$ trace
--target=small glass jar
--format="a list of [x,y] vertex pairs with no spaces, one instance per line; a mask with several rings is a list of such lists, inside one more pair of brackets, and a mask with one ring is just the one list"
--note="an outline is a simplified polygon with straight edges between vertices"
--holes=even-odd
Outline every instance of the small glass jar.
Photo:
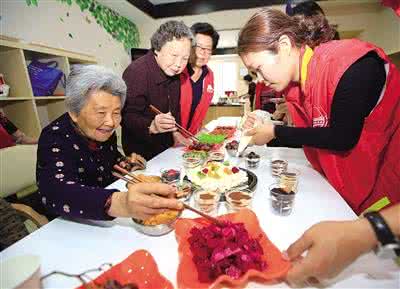
[[210,215],[215,216],[218,214],[218,210],[220,195],[220,193],[213,191],[200,189],[200,190],[195,191],[194,195],[194,199],[195,207],[201,211],[205,213]]
[[197,156],[192,156],[190,157],[183,157],[183,167],[186,169],[191,169],[195,168],[199,166],[203,163],[203,159],[201,157]]
[[295,196],[295,192],[292,191],[288,192],[281,188],[280,184],[276,183],[274,184],[273,184],[269,187],[271,204],[272,211],[276,214],[282,216],[286,216],[291,214],[294,204]]
[[233,212],[237,211],[244,208],[251,208],[253,196],[253,192],[249,190],[232,190],[225,193],[227,204],[228,211]]
[[177,190],[176,195],[175,195],[177,199],[185,202],[189,201],[190,198],[195,188],[191,182],[184,180],[181,183],[180,180],[178,180],[169,183],[167,184],[173,185]]
[[273,176],[278,177],[284,172],[286,171],[288,166],[288,162],[285,160],[278,159],[274,159],[272,160],[271,161],[271,172]]
[[296,169],[290,168],[280,174],[280,180],[279,182],[281,187],[288,191],[292,191],[295,193],[297,193],[298,185],[298,180],[300,173],[300,171]]
[[208,160],[211,161],[223,162],[225,158],[225,157],[224,153],[220,152],[210,152]]
[[247,153],[245,161],[246,165],[247,168],[252,169],[258,168],[260,163],[261,158],[260,155],[257,154],[253,152]]

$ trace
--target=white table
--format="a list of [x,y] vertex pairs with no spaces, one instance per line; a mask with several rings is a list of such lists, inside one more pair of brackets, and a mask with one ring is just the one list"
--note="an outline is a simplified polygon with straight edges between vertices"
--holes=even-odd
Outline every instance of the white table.
[[[258,169],[254,171],[258,177],[258,183],[253,203],[253,209],[256,213],[263,229],[271,240],[279,249],[284,250],[308,228],[315,223],[325,220],[343,220],[356,218],[356,216],[340,196],[324,178],[311,168],[306,160],[302,150],[298,149],[257,147],[251,149],[262,155],[262,162]],[[75,221],[58,218],[7,249],[0,254],[0,260],[13,256],[25,254],[35,254],[41,257],[41,273],[45,274],[55,270],[73,273],[79,273],[91,268],[95,268],[106,262],[118,263],[136,250],[143,249],[150,251],[158,264],[160,272],[176,286],[176,274],[178,263],[177,243],[173,233],[160,237],[149,237],[141,234],[134,230],[130,219],[117,219],[111,222]],[[384,261],[379,260],[372,254],[367,254],[359,259],[349,267],[336,279],[329,282],[328,287],[333,288],[400,288],[400,279],[398,269],[391,260]],[[301,173],[299,188],[293,213],[289,216],[283,217],[274,215],[271,210],[268,198],[268,186],[274,182],[269,169],[269,160],[277,155],[288,160],[290,166],[300,169]],[[161,168],[179,168],[180,162],[181,148],[171,148],[149,161],[146,173],[153,174],[158,174]],[[75,279],[58,276],[51,277],[44,282],[44,288],[73,288],[79,284]],[[254,283],[250,283],[247,288],[289,288],[285,283],[267,286]],[[109,187],[123,189],[125,185],[123,181],[117,181]],[[233,159],[239,166],[244,166],[243,160]],[[224,125],[229,123],[228,117],[219,122]],[[218,123],[214,121],[207,128],[211,128]],[[188,212],[183,216],[194,216]]]

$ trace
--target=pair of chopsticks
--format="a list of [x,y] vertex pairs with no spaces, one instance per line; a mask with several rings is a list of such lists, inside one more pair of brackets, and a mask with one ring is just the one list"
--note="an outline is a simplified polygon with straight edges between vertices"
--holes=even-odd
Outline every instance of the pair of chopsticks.
[[[175,125],[181,133],[182,133],[199,142],[200,142],[198,138],[186,129],[177,123],[175,121]],[[155,113],[158,114],[162,114],[162,112],[154,106],[153,105],[149,105],[150,109]]]
[[[113,171],[112,174],[119,179],[121,179],[131,184],[135,184],[143,182],[142,180],[133,174],[132,174],[118,165],[114,165],[114,169],[115,169],[126,175],[127,175],[132,178],[128,178],[121,174],[117,172]],[[196,209],[185,203],[182,203],[185,209],[186,209],[190,210],[207,219],[213,223],[217,224],[219,226],[223,226],[223,222],[215,218]]]

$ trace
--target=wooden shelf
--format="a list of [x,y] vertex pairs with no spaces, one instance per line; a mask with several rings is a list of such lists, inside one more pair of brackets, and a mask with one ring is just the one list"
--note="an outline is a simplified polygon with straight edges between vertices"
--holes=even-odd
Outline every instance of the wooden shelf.
[[3,46],[11,48],[18,48],[27,51],[35,51],[33,52],[57,56],[63,56],[82,63],[93,63],[93,64],[97,63],[96,58],[90,55],[79,53],[69,51],[62,49],[49,47],[44,45],[38,44],[26,43],[21,41],[17,39],[12,39],[12,38],[0,35],[0,46]]
[[65,100],[65,96],[35,96],[34,99],[37,100]]
[[27,67],[32,60],[36,59],[42,62],[56,61],[59,69],[63,71],[66,77],[70,72],[70,68],[71,64],[89,64],[96,63],[96,59],[92,56],[63,50],[40,45],[29,44],[0,35],[0,71],[4,76],[6,82],[10,87],[10,93],[8,97],[0,97],[0,107],[8,118],[20,129],[29,136],[38,137],[42,129],[54,120],[66,112],[65,101],[65,89],[60,80],[53,96],[34,96],[28,72]]
[[30,100],[34,98],[32,97],[0,97],[0,101],[13,101],[26,100]]

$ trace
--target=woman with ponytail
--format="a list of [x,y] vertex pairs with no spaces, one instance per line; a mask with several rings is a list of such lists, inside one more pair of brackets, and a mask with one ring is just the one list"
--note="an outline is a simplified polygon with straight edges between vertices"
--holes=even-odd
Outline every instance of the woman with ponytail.
[[[240,31],[238,43],[238,51],[245,65],[250,69],[258,72],[264,78],[266,85],[279,92],[285,90],[288,109],[295,127],[275,126],[269,123],[264,124],[249,131],[254,143],[258,145],[265,144],[276,138],[282,144],[303,146],[306,155],[313,167],[323,175],[342,196],[358,215],[368,208],[377,210],[400,201],[400,73],[381,49],[371,44],[355,39],[332,41],[336,31],[321,13],[306,17],[301,15],[289,16],[279,10],[265,9],[255,14]],[[255,122],[256,115],[250,115],[244,127],[251,128]]]

